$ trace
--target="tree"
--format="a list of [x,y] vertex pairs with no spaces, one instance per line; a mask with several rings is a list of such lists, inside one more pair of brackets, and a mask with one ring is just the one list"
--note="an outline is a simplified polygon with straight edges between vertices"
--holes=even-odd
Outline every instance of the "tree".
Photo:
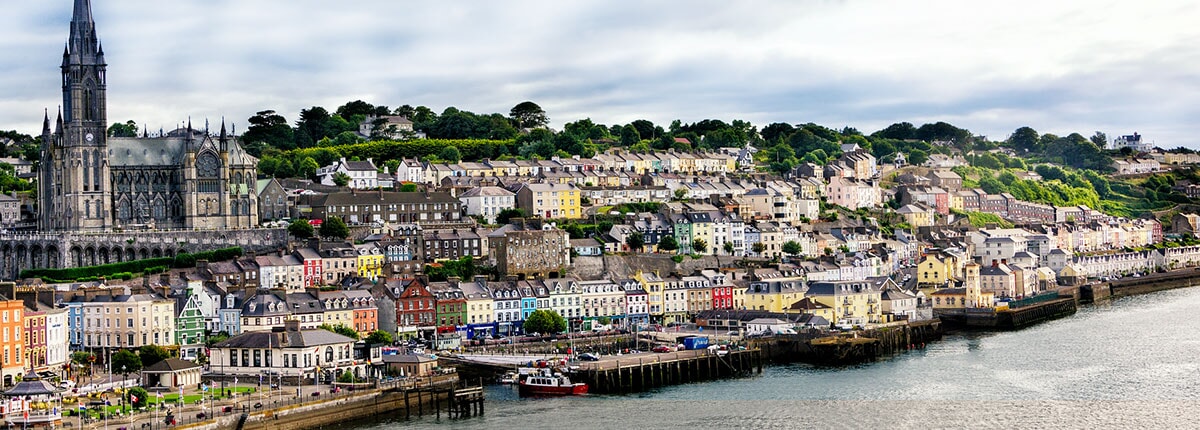
[[78,351],[71,354],[70,357],[71,362],[76,364],[85,365],[93,363],[95,360],[95,354],[89,352],[83,351]]
[[344,239],[349,235],[349,230],[344,221],[337,217],[330,217],[325,219],[320,228],[320,237]]
[[338,172],[333,176],[333,180],[336,185],[340,187],[344,187],[348,185],[351,179],[349,175],[343,172]]
[[540,333],[545,334],[566,332],[567,326],[565,319],[553,310],[539,309],[531,313],[526,319],[522,326],[525,333]]
[[687,188],[683,187],[679,187],[673,193],[676,200],[684,200],[687,196],[689,192]]
[[132,119],[124,123],[115,123],[107,129],[108,136],[115,137],[137,137],[138,126]]
[[170,353],[160,346],[151,344],[143,346],[138,349],[138,354],[143,366],[148,367],[153,365],[161,361],[171,357]]
[[149,393],[143,387],[130,387],[124,394],[125,399],[134,409],[146,407],[149,397]]
[[295,166],[297,170],[296,173],[310,179],[316,179],[316,172],[319,168],[318,162],[311,157],[303,157]]
[[708,244],[704,239],[700,238],[696,238],[692,244],[693,251],[697,253],[703,253],[707,251]]
[[338,324],[337,326],[332,326],[326,323],[319,326],[318,328],[324,330],[328,331],[351,338],[355,340],[359,340],[359,335],[354,329],[349,327],[342,324]]
[[314,230],[313,226],[306,220],[302,219],[297,219],[292,221],[287,228],[289,233],[294,237],[301,240],[307,239],[313,236]]
[[1027,152],[1037,152],[1041,150],[1039,137],[1037,131],[1029,127],[1025,126],[1017,129],[1010,135],[1007,142],[1009,146],[1017,150]]
[[643,234],[635,231],[628,235],[625,240],[626,245],[634,252],[641,252],[645,244]]
[[1100,131],[1095,131],[1095,133],[1090,137],[1090,141],[1094,144],[1099,148],[1102,149],[1106,148],[1108,144],[1108,140],[1106,134]]
[[531,101],[525,101],[514,106],[510,111],[510,117],[517,128],[522,129],[529,129],[542,127],[548,124],[549,120],[544,110],[538,105]]
[[679,245],[677,239],[672,235],[668,235],[661,238],[658,245],[658,249],[661,251],[665,251],[672,252],[678,249]]
[[512,218],[523,218],[528,216],[527,212],[523,209],[517,208],[507,208],[500,211],[497,215],[496,220],[498,224],[508,224]]
[[631,125],[626,125],[620,129],[620,144],[627,147],[632,146],[641,141],[641,137],[636,129]]
[[142,368],[142,362],[138,355],[129,350],[122,349],[111,355],[112,360],[111,365],[113,372],[119,372],[123,374],[134,373],[139,372]]
[[723,249],[727,255],[733,255],[734,249],[735,251],[734,246],[732,242],[726,241],[723,245]]
[[391,333],[386,331],[380,330],[375,330],[366,337],[365,341],[368,345],[372,345],[383,344],[389,345],[393,343],[393,337]]
[[416,183],[408,182],[403,183],[399,189],[400,192],[417,192],[419,189]]
[[448,163],[453,164],[457,163],[461,161],[462,157],[461,153],[457,147],[451,146],[447,146],[438,153],[438,157]]
[[802,247],[798,242],[794,241],[787,241],[782,247],[783,252],[790,255],[795,256],[802,252]]
[[[309,139],[314,142],[337,134],[331,130],[329,126],[332,117],[325,108],[318,106],[314,106],[308,109],[301,109],[300,116],[296,123],[297,132],[304,131]],[[298,140],[298,146],[304,147]]]
[[752,246],[752,251],[757,255],[761,256],[766,249],[766,245],[761,242],[755,242]]
[[607,326],[608,325],[612,322],[611,318],[606,316],[602,316],[596,319],[598,324]]
[[273,110],[258,111],[255,116],[249,118],[249,126],[242,136],[242,140],[247,143],[261,142],[280,149],[294,149],[293,131],[284,117],[278,114]]

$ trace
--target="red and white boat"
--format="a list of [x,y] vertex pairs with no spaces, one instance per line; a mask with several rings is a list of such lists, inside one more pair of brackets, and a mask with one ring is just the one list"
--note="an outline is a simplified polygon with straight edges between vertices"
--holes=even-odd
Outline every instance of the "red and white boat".
[[583,395],[587,393],[588,388],[586,384],[580,382],[572,383],[568,377],[558,373],[540,372],[527,376],[519,382],[519,395],[524,397],[549,396]]

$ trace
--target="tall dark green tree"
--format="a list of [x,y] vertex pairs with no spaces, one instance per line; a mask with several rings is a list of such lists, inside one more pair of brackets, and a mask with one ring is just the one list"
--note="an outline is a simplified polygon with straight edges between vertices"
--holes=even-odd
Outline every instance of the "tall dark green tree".
[[307,220],[301,219],[296,219],[291,222],[288,227],[288,232],[294,237],[301,240],[307,239],[313,236],[314,232],[314,228]]
[[262,142],[276,148],[287,150],[295,147],[293,139],[293,130],[288,124],[286,119],[272,110],[258,111],[255,116],[248,118],[249,126],[242,136],[242,141],[248,143]]
[[129,120],[124,123],[114,123],[108,129],[108,135],[112,137],[136,137],[139,129],[136,123],[132,120]]
[[1007,141],[1010,147],[1018,151],[1031,152],[1040,152],[1040,140],[1037,131],[1027,126],[1016,129],[1009,137]]
[[533,333],[550,334],[561,333],[567,330],[566,320],[555,311],[546,309],[538,309],[533,312],[527,317],[522,325],[522,329],[527,333]]
[[545,111],[537,104],[531,101],[525,101],[514,106],[510,111],[510,118],[518,129],[529,129],[543,127],[550,121]]
[[329,217],[325,219],[320,228],[320,233],[321,237],[329,238],[344,239],[349,235],[349,230],[343,219],[336,217]]

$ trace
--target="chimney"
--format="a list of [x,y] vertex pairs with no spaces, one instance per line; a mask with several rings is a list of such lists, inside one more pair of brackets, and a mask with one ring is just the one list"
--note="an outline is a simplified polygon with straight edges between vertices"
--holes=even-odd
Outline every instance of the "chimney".
[[994,268],[998,266],[998,260],[994,259],[992,259],[992,267]]
[[285,332],[300,332],[300,321],[295,319],[287,319],[284,323],[284,328]]
[[1007,259],[1005,258],[1006,259],[1001,259],[1001,264],[1006,265],[1007,265]]
[[206,270],[208,265],[208,260],[202,259],[196,261],[196,267],[197,271]]
[[160,284],[169,286],[170,284],[170,273],[171,272],[167,271],[161,274],[160,273],[159,282]]

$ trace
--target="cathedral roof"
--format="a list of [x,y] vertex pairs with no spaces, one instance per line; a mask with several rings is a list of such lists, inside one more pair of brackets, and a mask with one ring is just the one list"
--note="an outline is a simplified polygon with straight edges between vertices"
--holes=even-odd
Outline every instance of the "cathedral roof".
[[181,165],[187,144],[186,140],[181,138],[114,138],[108,138],[108,159],[110,167],[172,166]]

